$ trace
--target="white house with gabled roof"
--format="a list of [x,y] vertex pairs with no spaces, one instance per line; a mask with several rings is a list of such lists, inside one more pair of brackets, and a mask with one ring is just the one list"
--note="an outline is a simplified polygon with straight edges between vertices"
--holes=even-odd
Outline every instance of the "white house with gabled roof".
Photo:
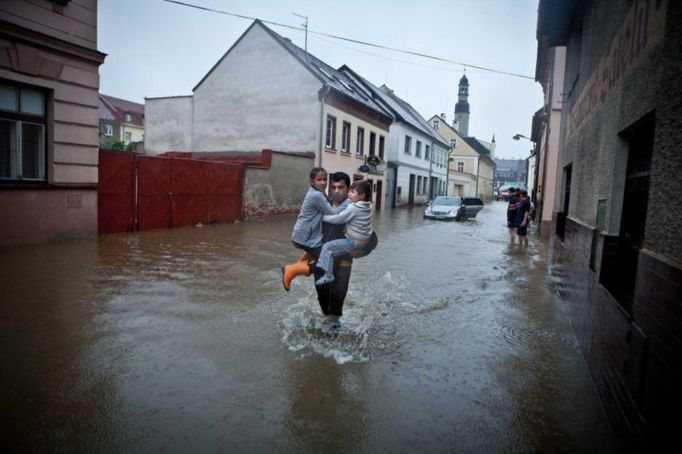
[[[329,172],[344,171],[354,180],[367,179],[373,182],[375,206],[379,209],[384,205],[385,191],[383,162],[392,116],[349,77],[318,59],[256,20],[251,25],[194,88],[191,96],[146,99],[146,153],[159,154],[171,151],[191,151],[195,154],[208,153],[258,152],[263,149],[291,152],[315,152],[315,164],[325,167]],[[369,160],[372,165],[365,168],[364,163],[371,154],[377,157]]]
[[346,66],[342,66],[340,70],[366,89],[383,108],[391,112],[395,120],[390,126],[386,180],[387,184],[387,203],[392,206],[423,204],[432,198],[446,193],[447,164],[449,145],[410,104],[400,98],[386,86],[377,87]]

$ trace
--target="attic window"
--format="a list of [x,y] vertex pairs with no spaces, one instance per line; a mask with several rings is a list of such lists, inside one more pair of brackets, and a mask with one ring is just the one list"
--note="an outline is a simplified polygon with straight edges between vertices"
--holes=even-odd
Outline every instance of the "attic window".
[[333,77],[325,70],[321,67],[318,67],[318,68],[325,76],[331,80],[333,80]]
[[354,92],[354,90],[347,82],[342,79],[339,78],[338,81],[347,89]]
[[125,120],[128,122],[132,121],[132,115],[130,113],[126,113],[125,116]]

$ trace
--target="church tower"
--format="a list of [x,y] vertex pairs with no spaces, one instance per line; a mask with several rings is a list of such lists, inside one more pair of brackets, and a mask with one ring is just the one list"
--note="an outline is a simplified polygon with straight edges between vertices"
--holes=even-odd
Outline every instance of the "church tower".
[[458,101],[455,106],[454,119],[454,124],[462,137],[468,137],[469,117],[470,113],[468,99],[468,92],[469,84],[465,73],[459,81]]

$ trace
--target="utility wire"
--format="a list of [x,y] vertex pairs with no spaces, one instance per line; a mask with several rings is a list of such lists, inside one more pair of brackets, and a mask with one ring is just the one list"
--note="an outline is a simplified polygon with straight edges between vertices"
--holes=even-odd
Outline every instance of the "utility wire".
[[[308,33],[354,43],[366,46],[378,48],[425,58],[454,64],[462,66],[505,75],[527,79],[534,80],[534,77],[522,74],[498,70],[481,66],[455,61],[444,58],[413,51],[396,48],[354,39],[315,31],[308,29]],[[300,31],[304,30],[303,28],[243,15],[215,9],[174,0],[160,0],[162,1],[201,10],[249,20],[259,20],[264,23]]]

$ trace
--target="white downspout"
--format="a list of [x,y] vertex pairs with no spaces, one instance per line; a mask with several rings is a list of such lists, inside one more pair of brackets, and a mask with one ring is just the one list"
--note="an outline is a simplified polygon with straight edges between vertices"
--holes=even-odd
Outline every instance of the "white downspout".
[[319,148],[319,154],[318,167],[323,167],[322,162],[322,158],[324,150],[323,144],[324,140],[324,124],[325,126],[324,117],[324,104],[326,96],[332,88],[329,85],[325,84],[321,91],[322,93],[320,103],[320,125]]

